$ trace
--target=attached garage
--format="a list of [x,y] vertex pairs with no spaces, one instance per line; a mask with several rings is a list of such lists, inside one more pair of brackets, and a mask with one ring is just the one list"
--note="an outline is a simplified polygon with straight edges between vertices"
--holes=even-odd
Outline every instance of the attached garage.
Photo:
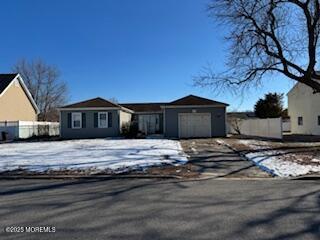
[[186,138],[207,137],[211,137],[211,113],[179,113],[178,117],[179,119],[178,126],[179,134],[179,138]]
[[189,95],[189,96],[182,98],[162,106],[164,119],[164,136],[170,138],[197,138],[220,137],[226,136],[226,110],[227,104],[215,101],[210,99],[202,98],[197,96]]

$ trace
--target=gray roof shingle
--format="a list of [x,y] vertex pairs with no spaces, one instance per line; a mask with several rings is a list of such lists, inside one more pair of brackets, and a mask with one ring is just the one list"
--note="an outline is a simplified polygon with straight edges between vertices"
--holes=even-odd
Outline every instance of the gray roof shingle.
[[172,106],[195,105],[219,105],[228,106],[228,104],[192,95],[187,96],[179,99],[168,103],[164,102],[146,103],[121,103],[117,104],[104,99],[99,97],[80,102],[75,103],[61,107],[62,108],[86,108],[107,107],[119,107],[119,108],[123,107],[131,110],[138,113],[141,112],[156,112],[161,111],[161,106]]
[[189,95],[171,102],[165,105],[175,105],[173,106],[180,105],[221,105],[228,106],[228,104],[216,101],[210,99],[204,98],[197,96],[193,95]]
[[135,112],[158,112],[162,110],[161,107],[162,106],[166,104],[167,103],[120,103],[120,105],[126,108],[133,110]]
[[105,107],[121,107],[120,105],[113,103],[105,99],[98,97],[97,98],[91,99],[84,101],[71,104],[61,107],[62,108],[88,108]]

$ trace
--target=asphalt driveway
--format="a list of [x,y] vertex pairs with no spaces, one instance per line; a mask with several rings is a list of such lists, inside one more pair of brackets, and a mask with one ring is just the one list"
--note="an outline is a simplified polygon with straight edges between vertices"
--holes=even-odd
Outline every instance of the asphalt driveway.
[[202,176],[211,176],[219,178],[269,178],[271,177],[268,173],[263,171],[254,164],[254,163],[243,158],[240,155],[224,145],[218,144],[215,139],[190,139],[186,140],[182,140],[181,143],[184,150],[190,157],[188,164],[192,165],[192,169],[195,171],[200,172]]
[[[92,239],[128,239],[132,240],[145,239],[198,239],[202,240],[227,239],[248,240],[252,239],[271,240],[281,239],[300,240],[319,239],[320,233],[320,186],[318,181],[258,180],[221,180],[179,181],[135,179],[108,180],[100,179],[60,181],[56,180],[0,180],[0,239],[34,239],[71,239],[83,240]],[[5,233],[4,228],[8,226],[52,226],[56,228],[56,233]]]

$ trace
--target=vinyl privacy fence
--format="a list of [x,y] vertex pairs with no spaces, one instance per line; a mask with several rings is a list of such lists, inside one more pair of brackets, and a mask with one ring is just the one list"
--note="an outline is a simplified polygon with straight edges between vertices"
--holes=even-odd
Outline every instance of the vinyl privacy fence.
[[291,121],[289,120],[283,120],[282,124],[282,128],[283,132],[290,132],[291,130]]
[[7,140],[20,139],[25,139],[36,136],[59,136],[59,123],[55,122],[40,122],[34,121],[36,122],[28,121],[7,121],[3,122],[0,122],[0,140],[4,140],[4,136]]
[[232,134],[239,134],[249,136],[263,137],[267,138],[282,139],[282,118],[278,118],[256,119],[247,119],[231,118],[229,119],[228,120],[228,132]]

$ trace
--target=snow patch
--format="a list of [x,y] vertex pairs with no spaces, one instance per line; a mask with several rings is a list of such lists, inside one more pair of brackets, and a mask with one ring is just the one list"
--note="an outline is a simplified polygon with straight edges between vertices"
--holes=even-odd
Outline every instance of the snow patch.
[[320,163],[320,159],[312,159],[311,162]]
[[299,164],[295,162],[287,161],[280,159],[273,155],[276,155],[280,153],[279,151],[271,151],[273,152],[267,151],[269,152],[249,153],[244,155],[250,160],[254,162],[259,166],[266,169],[268,171],[275,175],[282,177],[292,177],[304,175],[311,173],[313,173],[320,172],[320,166],[309,165]]
[[[263,170],[280,177],[294,177],[308,174],[313,173],[320,173],[320,166],[301,164],[295,162],[289,161],[284,160],[278,157],[284,152],[273,150],[267,150],[272,148],[270,146],[267,142],[252,140],[245,140],[241,139],[236,141],[240,144],[248,145],[252,150],[252,151],[244,154],[246,158],[252,161],[259,167]],[[233,147],[223,140],[219,140],[216,141],[220,144],[224,144]],[[264,150],[255,152],[255,150],[260,150],[262,149]],[[315,159],[311,161],[315,161]]]
[[128,140],[124,139],[92,139],[88,140],[74,140],[66,141],[44,142],[16,143],[0,144],[0,172],[5,171],[21,169],[38,172],[42,172],[50,170],[87,170],[93,173],[109,170],[119,173],[137,169],[166,164],[175,165],[183,164],[187,162],[187,156],[183,151],[179,141],[160,139],[144,139],[138,140],[132,139]]

